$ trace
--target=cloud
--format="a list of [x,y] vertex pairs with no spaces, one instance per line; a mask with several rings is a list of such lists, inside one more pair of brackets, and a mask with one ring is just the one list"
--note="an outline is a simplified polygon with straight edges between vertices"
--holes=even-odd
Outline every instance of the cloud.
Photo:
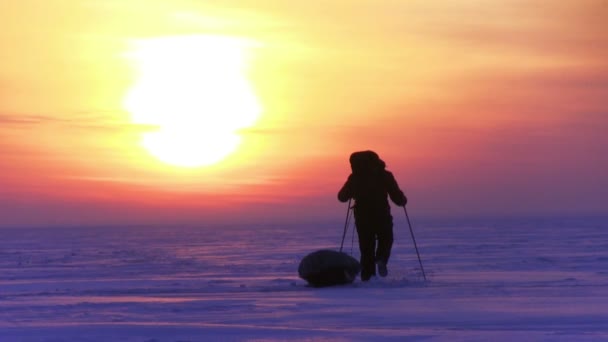
[[65,129],[103,131],[123,131],[128,130],[129,132],[138,131],[147,131],[156,129],[156,126],[150,125],[135,124],[127,121],[112,118],[112,116],[116,116],[114,112],[80,112],[67,115],[22,114],[14,113],[0,113],[0,130],[21,126],[29,128],[44,127],[59,127]]

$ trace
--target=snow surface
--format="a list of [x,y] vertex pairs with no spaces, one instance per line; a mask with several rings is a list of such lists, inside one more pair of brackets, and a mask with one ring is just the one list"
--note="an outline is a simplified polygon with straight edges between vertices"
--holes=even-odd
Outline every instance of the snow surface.
[[[297,275],[298,262],[308,253],[321,248],[339,249],[343,224],[259,225],[244,226],[3,229],[0,244],[0,341],[370,341],[608,341],[608,233],[606,220],[524,220],[420,224],[412,221],[428,282],[423,281],[407,224],[396,218],[395,233],[396,239],[388,277],[344,286],[318,289],[308,287]],[[345,250],[358,258],[357,242],[350,229],[345,242]]]

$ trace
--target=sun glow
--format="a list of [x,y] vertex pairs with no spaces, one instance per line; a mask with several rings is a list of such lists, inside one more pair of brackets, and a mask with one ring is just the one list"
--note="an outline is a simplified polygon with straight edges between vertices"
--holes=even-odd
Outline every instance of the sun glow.
[[134,60],[139,71],[139,77],[126,96],[123,107],[131,114],[132,123],[153,126],[154,130],[143,133],[141,144],[151,155],[168,164],[185,167],[196,167],[216,164],[238,149],[241,139],[239,130],[253,126],[261,112],[261,107],[246,76],[247,52],[252,43],[239,39],[221,36],[174,36],[135,41],[129,57]]

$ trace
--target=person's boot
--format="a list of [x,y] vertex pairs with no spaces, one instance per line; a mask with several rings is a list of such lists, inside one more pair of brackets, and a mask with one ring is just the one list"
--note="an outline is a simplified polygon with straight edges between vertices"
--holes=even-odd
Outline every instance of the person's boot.
[[377,262],[378,272],[381,277],[386,277],[388,273],[386,262],[382,261],[379,261]]

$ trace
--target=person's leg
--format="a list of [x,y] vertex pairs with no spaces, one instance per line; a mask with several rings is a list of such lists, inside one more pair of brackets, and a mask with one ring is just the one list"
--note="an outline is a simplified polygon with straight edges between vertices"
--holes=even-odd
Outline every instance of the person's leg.
[[364,281],[370,280],[371,276],[375,275],[375,254],[376,242],[375,235],[373,231],[370,226],[364,224],[358,223],[357,226],[357,230],[359,241],[359,245],[361,257],[360,259],[361,269],[361,279]]
[[376,261],[378,264],[378,270],[379,274],[383,277],[387,275],[387,265],[389,260],[394,239],[393,234],[393,227],[392,218],[390,216],[378,223],[377,230],[378,244],[375,256],[376,256]]

